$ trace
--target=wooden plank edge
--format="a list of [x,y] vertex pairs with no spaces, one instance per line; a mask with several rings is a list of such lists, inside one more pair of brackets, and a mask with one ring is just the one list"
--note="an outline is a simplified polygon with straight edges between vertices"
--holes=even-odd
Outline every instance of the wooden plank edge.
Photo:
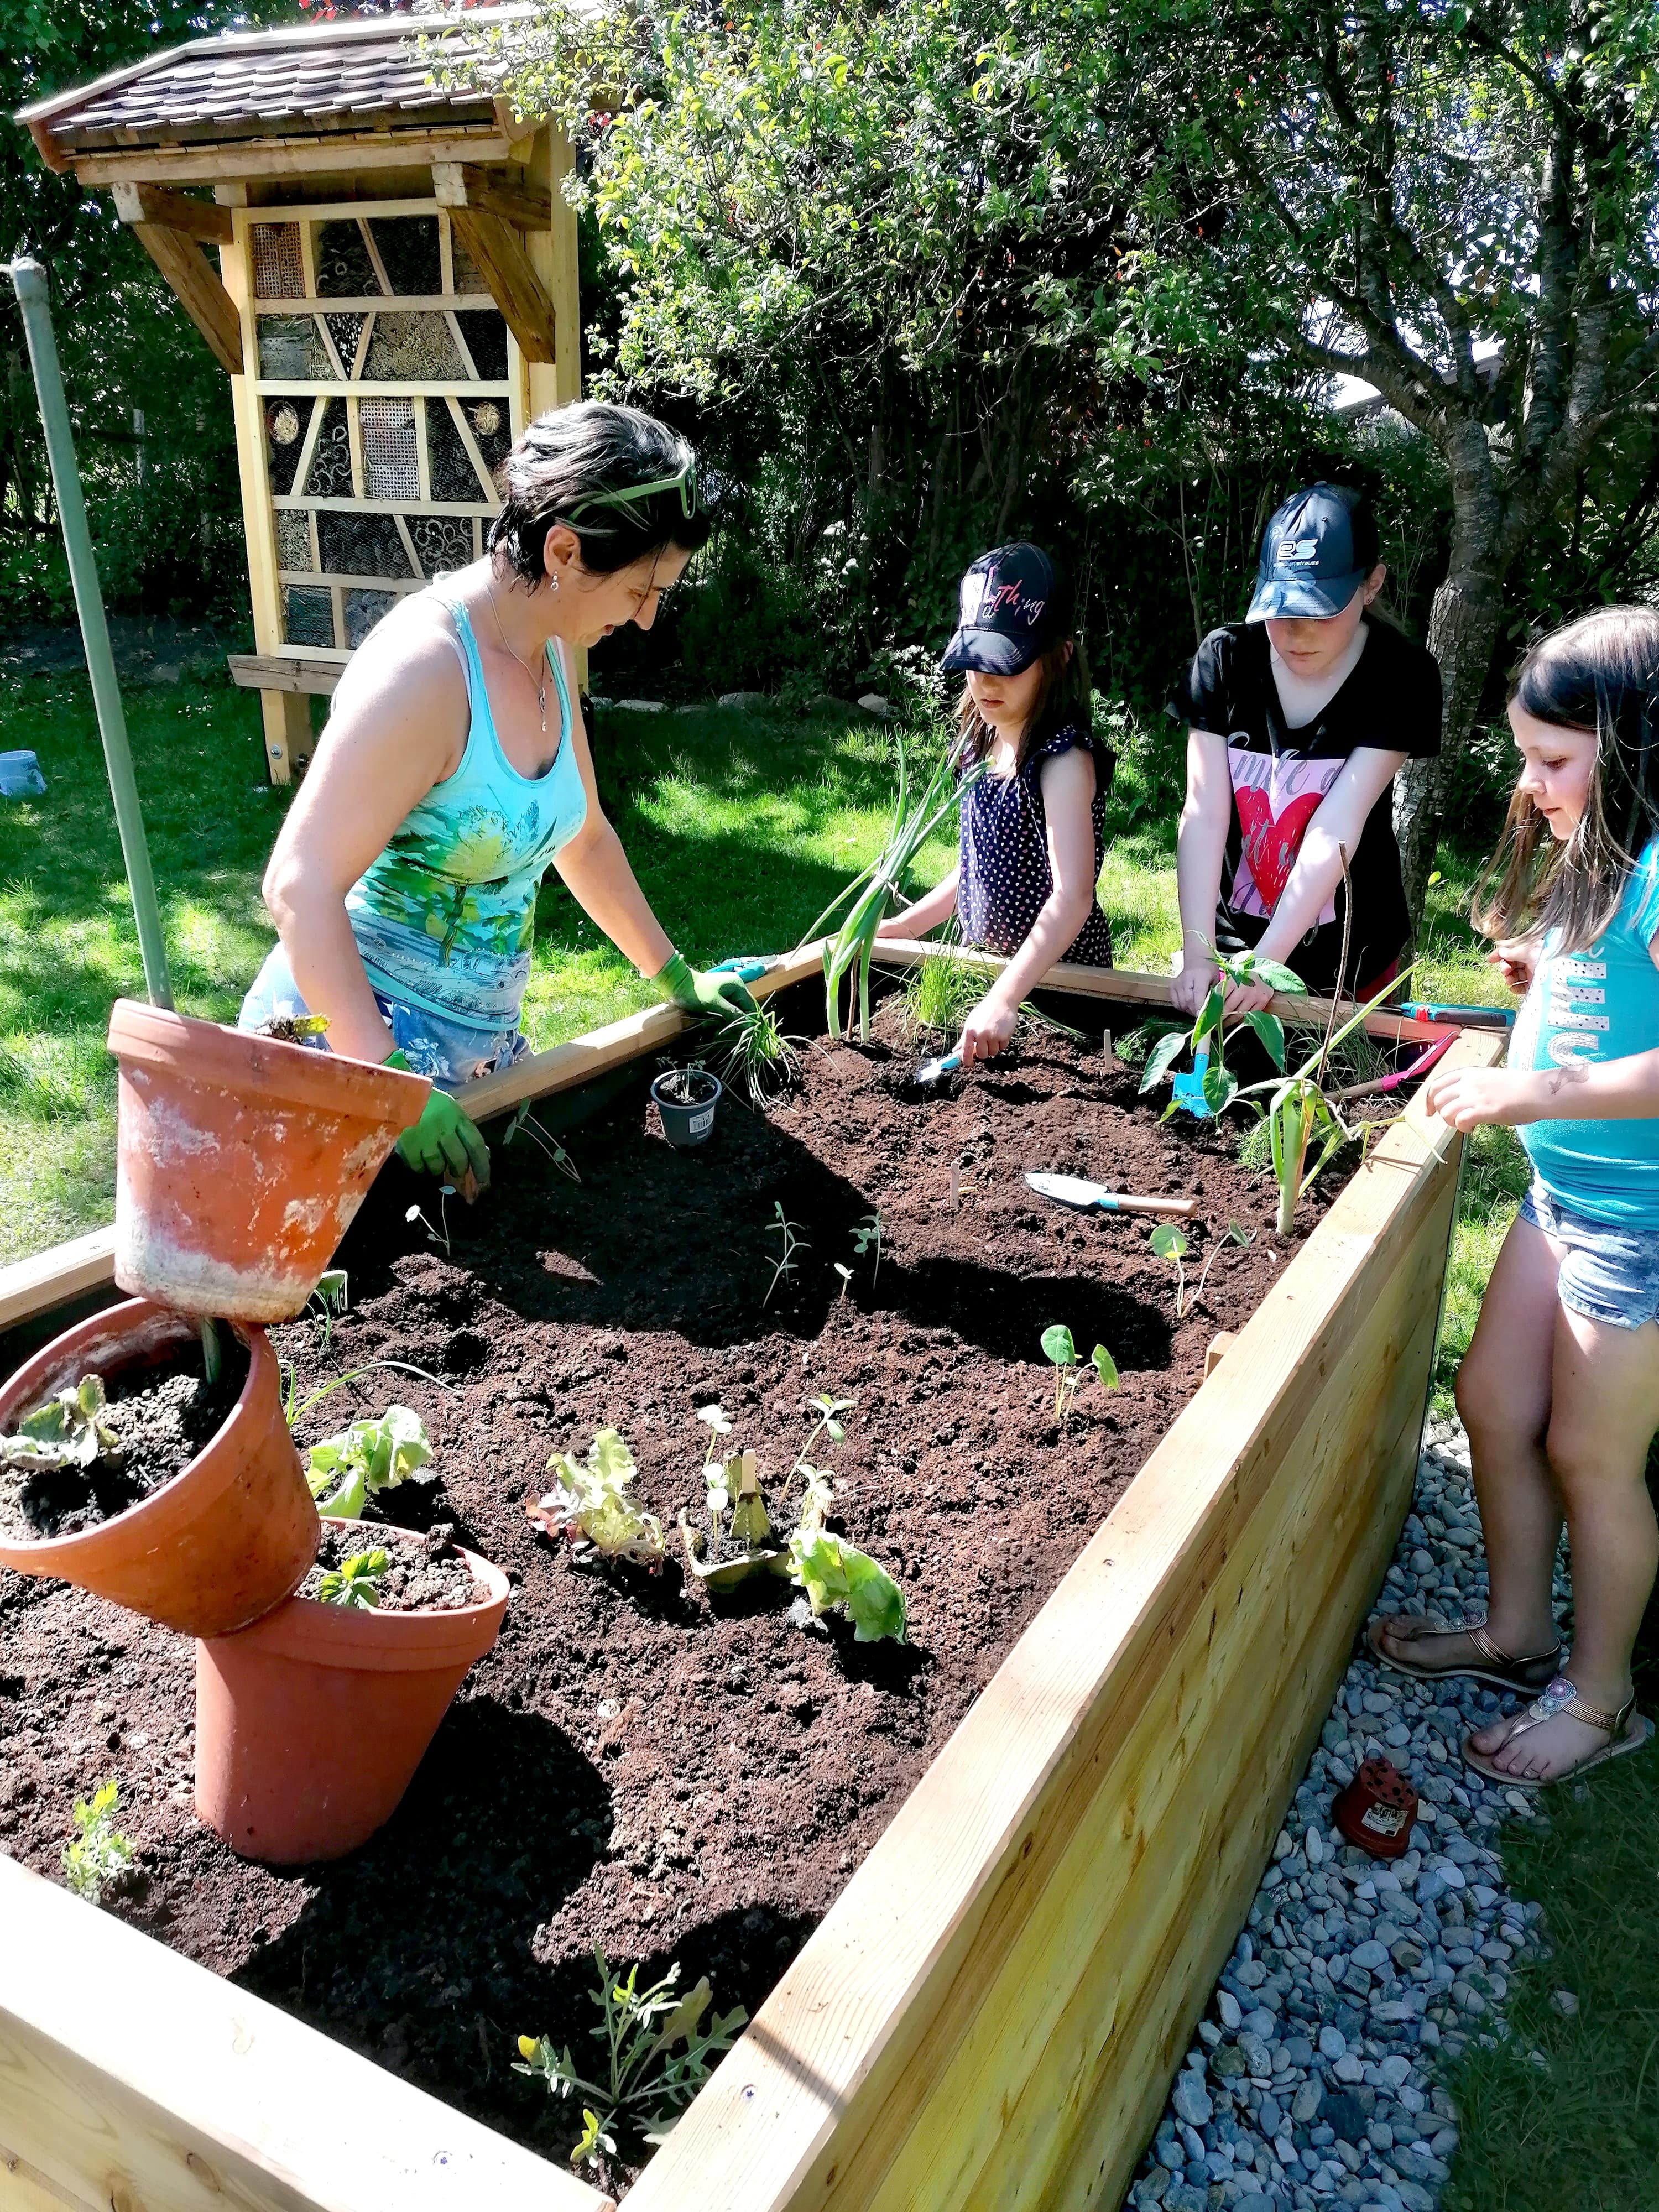
[[101,2091],[130,2127],[147,2111],[155,2115],[152,2167],[174,2175],[176,2194],[152,2196],[143,2185],[131,2198],[188,2212],[216,2201],[351,2212],[467,2212],[483,2203],[524,2205],[543,2212],[615,2212],[611,2198],[338,2043],[0,1854],[0,1923],[6,1967],[0,1990],[0,2136],[58,2191],[84,2189],[92,2203],[130,2202],[110,2167],[125,2146],[94,2117]]
[[7,1329],[58,1304],[113,1283],[114,1227],[106,1226],[0,1269],[0,1330]]
[[344,664],[314,662],[285,655],[228,654],[226,665],[233,684],[241,688],[331,696],[343,672]]

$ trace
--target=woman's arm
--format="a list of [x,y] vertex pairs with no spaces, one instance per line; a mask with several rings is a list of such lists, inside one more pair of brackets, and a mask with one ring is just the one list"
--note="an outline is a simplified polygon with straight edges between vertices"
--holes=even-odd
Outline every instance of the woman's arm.
[[364,651],[348,665],[336,693],[327,728],[274,847],[264,878],[264,899],[283,942],[301,998],[311,1011],[328,1017],[328,1045],[337,1053],[373,1061],[385,1060],[392,1042],[376,1005],[345,913],[344,895],[378,855],[410,810],[459,764],[469,716],[465,681],[456,655],[441,635],[414,621],[398,623],[394,615],[386,624],[390,650]]
[[1187,794],[1180,819],[1177,845],[1177,889],[1182,933],[1181,965],[1171,984],[1172,1003],[1188,1012],[1196,1012],[1218,975],[1212,952],[1222,872],[1233,804],[1225,738],[1191,727],[1188,737]]
[[938,884],[911,904],[882,921],[876,933],[877,939],[917,939],[955,914],[959,877],[959,862]]
[[1091,806],[1097,784],[1092,755],[1080,745],[1044,762],[1040,770],[1052,889],[1024,941],[966,1022],[957,1047],[964,1066],[998,1054],[1011,1041],[1020,1004],[1029,992],[1063,956],[1081,929],[1093,903],[1096,872]]
[[[1407,758],[1405,753],[1361,747],[1351,755],[1310,820],[1293,869],[1256,949],[1259,957],[1295,968],[1294,950],[1316,921],[1342,878],[1342,847],[1352,861],[1372,810]],[[1266,1006],[1273,994],[1268,986],[1229,990],[1225,1006],[1229,1016]]]

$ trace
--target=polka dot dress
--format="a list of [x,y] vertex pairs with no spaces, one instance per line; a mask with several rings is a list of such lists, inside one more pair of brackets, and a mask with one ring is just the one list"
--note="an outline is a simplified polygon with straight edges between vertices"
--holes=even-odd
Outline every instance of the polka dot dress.
[[[1096,789],[1091,807],[1097,879],[1104,858],[1104,813],[1115,761],[1109,748],[1075,723],[1066,723],[1033,747],[1016,775],[1005,779],[988,773],[965,794],[961,809],[957,912],[965,941],[1007,957],[1018,951],[1053,890],[1040,779],[1042,763],[1078,747],[1090,750],[1096,766]],[[1109,924],[1097,897],[1081,930],[1063,957],[1075,963],[1105,966],[1112,963]]]

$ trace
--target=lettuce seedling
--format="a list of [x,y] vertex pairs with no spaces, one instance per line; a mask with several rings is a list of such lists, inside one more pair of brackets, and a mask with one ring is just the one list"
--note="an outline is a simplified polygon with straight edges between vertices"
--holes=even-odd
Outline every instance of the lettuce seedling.
[[399,1486],[433,1457],[429,1441],[419,1416],[405,1407],[392,1403],[379,1419],[356,1421],[345,1430],[311,1447],[307,1454],[307,1480],[320,1511],[335,1518],[358,1520],[370,1495]]
[[[1043,1331],[1041,1340],[1042,1349],[1058,1371],[1054,1417],[1063,1424],[1062,1404],[1067,1416],[1084,1373],[1078,1363],[1075,1345],[1068,1328],[1054,1323]],[[1119,1388],[1119,1374],[1111,1355],[1103,1346],[1097,1344],[1090,1358],[1103,1389],[1109,1391]]]
[[107,1402],[102,1377],[88,1373],[75,1389],[63,1390],[23,1418],[15,1434],[0,1437],[0,1465],[26,1471],[89,1466],[100,1457],[118,1455],[120,1440],[102,1419]]
[[65,1848],[62,1859],[65,1877],[74,1893],[94,1905],[100,1902],[104,1888],[125,1874],[134,1863],[135,1849],[131,1841],[114,1824],[118,1804],[118,1784],[113,1778],[99,1785],[89,1802],[76,1800],[72,1809],[76,1836]]
[[713,1998],[706,1976],[683,1997],[676,1993],[681,1969],[675,1962],[662,1979],[642,1992],[637,1989],[638,1966],[620,1979],[596,1947],[599,1981],[591,1995],[603,2018],[592,2037],[605,2048],[602,2080],[586,2080],[574,2068],[568,2045],[561,2051],[546,2038],[519,2037],[514,2071],[544,2081],[550,2094],[562,2100],[578,2094],[582,2099],[583,2130],[570,2155],[572,2164],[597,2164],[599,2150],[613,2154],[617,2123],[635,2127],[647,2142],[660,2143],[712,2072],[712,2062],[730,2048],[748,2017],[741,2005],[703,2025]]
[[625,1494],[638,1471],[629,1448],[617,1431],[605,1427],[595,1434],[584,1462],[567,1453],[552,1455],[547,1467],[558,1476],[554,1489],[526,1507],[529,1516],[550,1534],[562,1534],[571,1544],[574,1556],[582,1559],[595,1553],[608,1559],[623,1558],[659,1571],[665,1548],[660,1522]]
[[367,1609],[379,1607],[379,1583],[390,1565],[389,1555],[384,1548],[375,1548],[347,1555],[337,1570],[328,1570],[321,1576],[316,1595],[319,1602]]
[[788,1549],[790,1579],[806,1593],[814,1619],[840,1604],[854,1624],[854,1641],[872,1642],[887,1637],[902,1644],[908,1638],[907,1605],[901,1589],[872,1558],[817,1526],[809,1529],[799,1526],[790,1538]]
[[872,1267],[872,1287],[873,1292],[878,1273],[883,1246],[883,1225],[880,1213],[877,1211],[866,1215],[852,1233],[856,1254],[860,1258],[868,1255],[873,1249],[874,1258]]

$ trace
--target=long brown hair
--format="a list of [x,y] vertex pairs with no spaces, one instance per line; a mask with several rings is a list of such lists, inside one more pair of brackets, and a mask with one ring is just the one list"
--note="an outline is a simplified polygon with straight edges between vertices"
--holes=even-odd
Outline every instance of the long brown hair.
[[1523,713],[1543,723],[1596,737],[1596,750],[1583,816],[1568,841],[1557,841],[1528,796],[1518,787],[1512,797],[1498,850],[1476,887],[1473,909],[1475,926],[1489,937],[1538,939],[1555,932],[1561,951],[1583,951],[1603,933],[1618,909],[1628,872],[1659,827],[1659,612],[1638,606],[1598,609],[1555,631],[1527,653],[1509,695]]
[[[1033,704],[1017,744],[1014,774],[1024,767],[1035,744],[1067,722],[1087,732],[1091,727],[1091,687],[1086,655],[1081,640],[1060,640],[1038,657],[1042,677]],[[965,682],[957,708],[958,757],[965,766],[987,757],[994,735],[975,707],[969,686]]]

